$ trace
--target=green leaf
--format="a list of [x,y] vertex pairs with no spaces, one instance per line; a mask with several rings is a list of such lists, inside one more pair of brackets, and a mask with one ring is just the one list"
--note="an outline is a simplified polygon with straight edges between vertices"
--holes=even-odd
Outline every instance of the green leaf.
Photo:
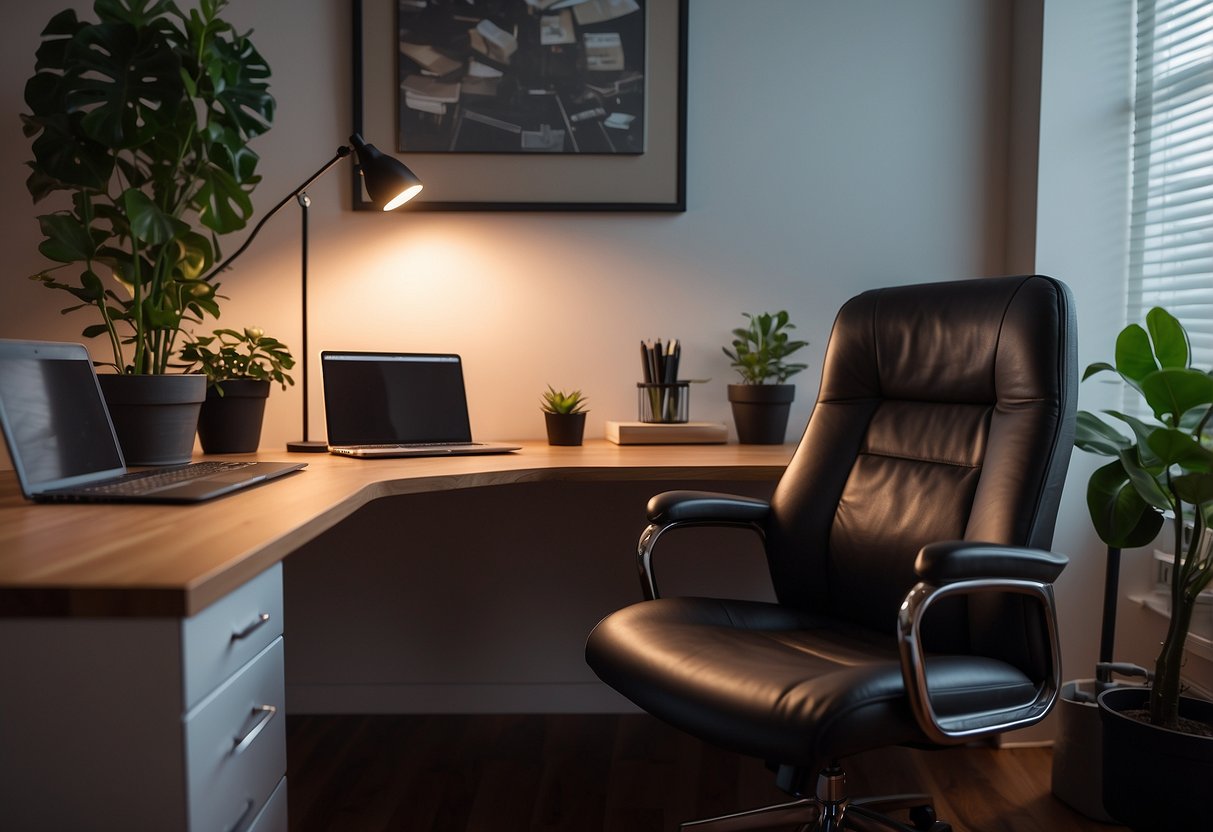
[[1121,450],[1129,447],[1132,443],[1120,433],[1093,414],[1086,411],[1081,411],[1077,413],[1076,425],[1075,446],[1084,451],[1105,456],[1118,457]]
[[1141,498],[1151,505],[1164,511],[1174,509],[1173,503],[1171,498],[1159,483],[1152,473],[1139,464],[1137,457],[1132,448],[1121,451],[1120,461],[1131,483]]
[[1169,418],[1170,424],[1178,424],[1183,415],[1193,408],[1213,404],[1213,377],[1196,369],[1166,368],[1148,374],[1140,379],[1140,388],[1148,404],[1160,420]]
[[96,242],[87,229],[71,213],[59,212],[54,214],[42,215],[37,218],[43,235],[47,238],[39,246],[39,251],[50,260],[63,263],[76,262],[91,259],[96,253]]
[[1213,469],[1213,452],[1203,447],[1189,435],[1176,428],[1158,428],[1151,433],[1148,440],[1149,446],[1163,466],[1177,465],[1188,472],[1207,472]]
[[1161,368],[1185,368],[1189,366],[1189,347],[1187,334],[1178,320],[1161,307],[1154,307],[1147,313],[1146,320],[1155,355]]
[[1132,485],[1121,461],[1114,461],[1094,471],[1089,481],[1087,492],[1088,509],[1097,533],[1106,545],[1117,548],[1133,548],[1146,545],[1153,541],[1164,521],[1162,513],[1152,509],[1141,497]]
[[1131,324],[1122,330],[1117,339],[1115,349],[1115,364],[1117,372],[1127,379],[1138,382],[1147,375],[1159,369],[1154,357],[1149,335],[1140,325]]
[[87,137],[109,148],[135,148],[173,120],[184,96],[178,55],[160,31],[152,28],[136,28],[126,23],[101,23],[78,31],[68,50],[67,60],[74,66],[73,85],[66,97],[68,109],[82,111],[81,129]]
[[162,244],[172,239],[178,234],[188,230],[188,225],[164,212],[142,191],[131,188],[122,194],[122,203],[130,223],[130,229],[135,238],[145,244],[153,246]]
[[1173,486],[1177,495],[1184,501],[1197,505],[1213,502],[1213,473],[1205,472],[1189,473],[1178,476],[1173,479]]
[[1106,371],[1117,372],[1116,368],[1112,365],[1106,362],[1096,362],[1088,366],[1084,372],[1082,379],[1084,381],[1088,378],[1100,372]]
[[253,212],[252,201],[248,194],[230,173],[214,166],[210,166],[198,175],[203,183],[196,196],[194,202],[200,214],[200,221],[207,227],[219,233],[226,233],[243,228]]

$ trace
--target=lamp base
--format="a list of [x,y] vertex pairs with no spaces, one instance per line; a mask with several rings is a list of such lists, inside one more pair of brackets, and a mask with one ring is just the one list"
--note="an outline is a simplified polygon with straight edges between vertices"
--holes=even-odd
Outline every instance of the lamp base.
[[318,440],[298,440],[287,443],[287,451],[294,453],[322,453],[327,452],[328,448],[327,442]]

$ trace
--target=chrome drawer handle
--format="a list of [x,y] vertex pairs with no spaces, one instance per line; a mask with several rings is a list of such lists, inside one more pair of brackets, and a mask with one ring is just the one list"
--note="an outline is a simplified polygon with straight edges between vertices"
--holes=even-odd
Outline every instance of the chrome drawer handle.
[[241,630],[232,633],[231,641],[243,640],[249,636],[262,626],[269,622],[270,618],[270,613],[261,613],[256,620],[252,622]]
[[253,708],[252,713],[260,715],[259,719],[244,737],[235,737],[232,754],[237,755],[245,751],[264,729],[277,713],[277,707],[272,705],[261,705]]

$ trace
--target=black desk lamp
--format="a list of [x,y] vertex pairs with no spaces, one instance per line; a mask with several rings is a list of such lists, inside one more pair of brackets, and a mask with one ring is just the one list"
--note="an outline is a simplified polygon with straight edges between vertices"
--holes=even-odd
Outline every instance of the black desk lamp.
[[359,134],[350,136],[350,146],[340,146],[334,156],[272,208],[258,223],[240,248],[216,268],[208,278],[224,270],[245,251],[268,220],[293,199],[301,207],[301,273],[302,353],[301,370],[303,402],[302,415],[302,440],[287,443],[287,450],[293,452],[323,452],[327,450],[327,442],[309,439],[309,426],[308,419],[309,403],[308,368],[309,364],[307,288],[308,268],[308,209],[311,202],[305,189],[338,162],[352,153],[356,154],[359,169],[371,201],[385,211],[394,210],[413,198],[423,187],[419,179],[399,160],[381,153],[372,145],[366,143]]

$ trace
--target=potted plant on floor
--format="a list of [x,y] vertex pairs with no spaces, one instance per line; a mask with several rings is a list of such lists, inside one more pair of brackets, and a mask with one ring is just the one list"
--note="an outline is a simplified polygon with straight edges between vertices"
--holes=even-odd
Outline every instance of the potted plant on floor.
[[744,383],[728,385],[728,395],[739,440],[742,444],[781,444],[785,438],[788,418],[795,391],[795,385],[786,383],[788,378],[806,368],[807,364],[789,363],[785,360],[793,353],[807,345],[808,341],[792,340],[787,331],[794,328],[786,311],[781,310],[775,313],[745,314],[749,325],[733,330],[732,348],[722,347],[724,353],[741,376]]
[[231,329],[218,329],[208,336],[200,336],[187,341],[181,352],[181,358],[188,364],[187,372],[198,372],[205,376],[207,384],[206,398],[202,405],[198,423],[198,434],[204,453],[250,453],[256,451],[259,444],[266,401],[273,381],[284,389],[295,382],[287,372],[295,363],[286,346],[257,328],[246,328],[241,332]]
[[[57,265],[32,277],[47,287],[68,292],[76,302],[65,311],[89,307],[97,319],[82,335],[108,338],[115,374],[101,374],[102,385],[128,464],[171,464],[189,460],[198,410],[206,391],[204,378],[173,373],[182,326],[219,314],[215,284],[207,273],[219,259],[218,236],[243,228],[253,211],[250,193],[259,179],[250,140],[270,128],[274,105],[266,81],[271,71],[247,37],[219,17],[227,0],[200,0],[200,8],[184,13],[168,0],[95,0],[96,23],[80,21],[70,8],[54,16],[43,31],[34,76],[26,83],[24,127],[34,150],[27,185],[35,203],[60,190],[70,196],[70,206],[38,217],[44,239],[38,250]],[[139,402],[147,402],[175,428],[129,421],[141,412]]]
[[1113,410],[1104,413],[1127,428],[1127,435],[1092,413],[1078,413],[1076,446],[1113,460],[1093,473],[1088,483],[1087,502],[1097,533],[1109,546],[1140,545],[1153,539],[1167,521],[1172,525],[1174,552],[1170,594],[1170,618],[1149,688],[1123,687],[1105,691],[1098,697],[1103,727],[1103,798],[1110,816],[1136,830],[1195,829],[1208,822],[1208,798],[1202,789],[1184,785],[1213,782],[1213,703],[1182,696],[1181,676],[1185,645],[1198,596],[1213,580],[1213,448],[1213,373],[1192,367],[1188,333],[1172,315],[1157,306],[1146,315],[1146,328],[1132,323],[1117,336],[1114,364],[1099,362],[1087,368],[1084,378],[1110,371],[1141,396],[1152,417],[1140,418]]
[[586,400],[580,390],[569,392],[554,389],[550,384],[547,391],[542,394],[541,405],[544,414],[549,445],[558,446],[578,446],[582,444],[587,410],[585,406]]

